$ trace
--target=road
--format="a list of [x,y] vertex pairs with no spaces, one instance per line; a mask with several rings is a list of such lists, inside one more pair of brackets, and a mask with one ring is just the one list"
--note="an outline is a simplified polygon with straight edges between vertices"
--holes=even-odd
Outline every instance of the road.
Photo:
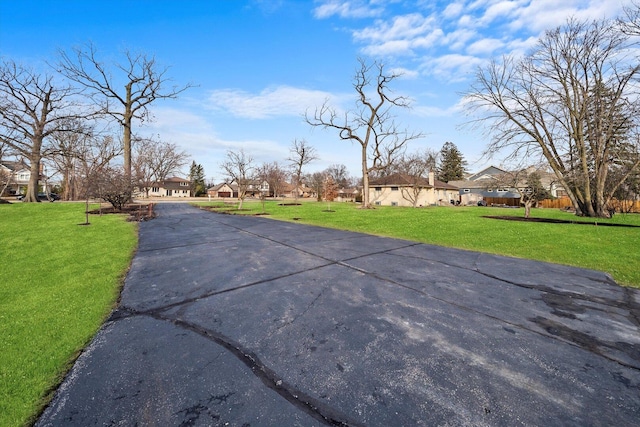
[[36,425],[41,426],[138,425],[151,426],[221,425],[240,426],[307,426],[324,425],[367,426],[538,426],[638,425],[640,421],[640,291],[617,286],[608,275],[596,271],[459,250],[262,218],[214,214],[187,204],[157,204],[158,218],[141,224],[139,248],[128,273],[118,307],[76,363]]

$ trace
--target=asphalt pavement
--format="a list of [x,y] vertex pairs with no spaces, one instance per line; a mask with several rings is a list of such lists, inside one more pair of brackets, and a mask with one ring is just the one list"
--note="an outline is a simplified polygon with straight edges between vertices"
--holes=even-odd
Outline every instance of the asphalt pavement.
[[640,291],[621,287],[602,272],[460,250],[256,217],[221,215],[178,203],[156,205],[157,219],[140,224],[139,247],[125,282],[119,306],[77,361],[36,426],[321,426],[640,426]]

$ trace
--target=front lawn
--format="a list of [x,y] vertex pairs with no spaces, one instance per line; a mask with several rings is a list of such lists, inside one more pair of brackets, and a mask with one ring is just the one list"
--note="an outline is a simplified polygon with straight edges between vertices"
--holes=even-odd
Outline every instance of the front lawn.
[[121,284],[137,244],[137,224],[128,222],[120,215],[90,216],[91,225],[77,225],[85,222],[84,204],[50,203],[0,204],[0,426],[18,426],[29,424],[45,402],[46,395],[56,386],[79,352],[91,339],[117,301]]
[[[298,206],[284,206],[278,201],[268,201],[265,205],[265,210],[271,218],[298,222],[398,238],[445,246],[576,266],[608,272],[619,283],[627,286],[640,287],[640,228],[530,222],[518,222],[484,218],[484,216],[523,216],[523,208],[460,207],[429,207],[425,208],[381,207],[364,211],[352,203],[331,203],[330,208],[333,212],[327,212],[327,203],[312,202],[306,201]],[[579,218],[572,214],[555,209],[532,209],[532,216],[585,222],[626,224],[640,226],[640,214],[618,214],[612,219]],[[251,214],[261,213],[263,209],[260,201],[246,201],[241,212],[234,211],[232,205],[215,202],[201,205],[220,206],[216,210],[232,213]]]

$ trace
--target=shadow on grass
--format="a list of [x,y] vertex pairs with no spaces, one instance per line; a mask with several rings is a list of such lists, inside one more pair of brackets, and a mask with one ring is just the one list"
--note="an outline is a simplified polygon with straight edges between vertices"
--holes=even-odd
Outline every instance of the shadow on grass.
[[632,227],[636,228],[640,226],[631,224],[622,224],[614,223],[583,221],[563,220],[559,219],[545,218],[530,218],[511,216],[483,216],[484,218],[504,220],[512,221],[531,222],[549,223],[566,224],[573,224],[586,225],[599,226],[622,227]]

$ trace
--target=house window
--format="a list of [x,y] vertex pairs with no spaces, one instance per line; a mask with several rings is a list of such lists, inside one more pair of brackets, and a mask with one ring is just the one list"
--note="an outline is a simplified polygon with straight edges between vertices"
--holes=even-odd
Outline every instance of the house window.
[[493,189],[488,189],[490,190],[486,190],[489,192],[493,192]]
[[470,189],[463,189],[464,194],[465,193],[469,193],[470,191]]
[[25,173],[20,173],[18,177],[19,180],[28,180],[29,178],[29,174]]
[[376,187],[373,189],[377,192],[381,192],[382,190],[382,188],[380,187]]
[[391,191],[398,191],[399,189],[399,187],[391,187]]
[[159,187],[152,187],[151,191],[155,193],[159,192]]
[[398,206],[398,202],[391,202],[391,206]]
[[499,192],[507,192],[508,190],[504,188],[500,188],[496,190]]
[[377,206],[380,206],[381,204],[381,202],[380,201],[376,201],[373,203]]
[[187,186],[190,184],[187,182],[180,182],[180,186]]

